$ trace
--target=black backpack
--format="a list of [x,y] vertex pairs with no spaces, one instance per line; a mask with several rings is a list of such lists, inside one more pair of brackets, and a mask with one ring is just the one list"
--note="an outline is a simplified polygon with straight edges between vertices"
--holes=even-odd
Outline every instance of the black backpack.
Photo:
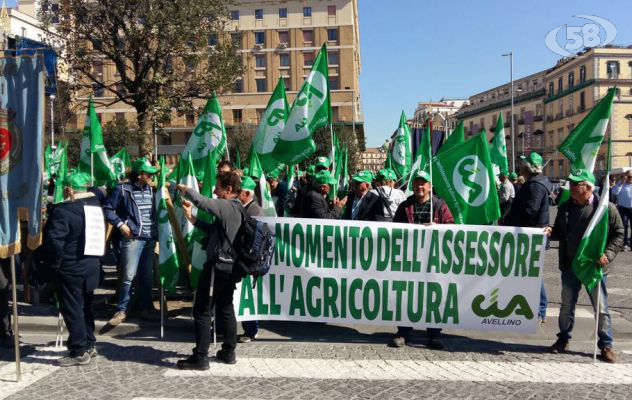
[[234,240],[231,244],[235,262],[234,260],[233,274],[236,280],[240,280],[245,276],[250,275],[254,277],[255,285],[257,279],[269,272],[272,261],[275,251],[275,236],[266,223],[255,219],[246,214],[245,210],[240,207],[243,218],[242,224],[238,230]]

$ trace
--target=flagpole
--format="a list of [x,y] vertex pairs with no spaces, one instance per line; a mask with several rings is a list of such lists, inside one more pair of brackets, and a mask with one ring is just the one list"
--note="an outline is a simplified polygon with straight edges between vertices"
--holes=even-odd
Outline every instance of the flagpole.
[[595,333],[594,344],[593,363],[596,364],[596,360],[598,345],[598,333],[600,304],[601,290],[601,280],[598,282],[597,301],[595,313]]
[[91,174],[91,187],[94,187],[94,173],[93,153],[94,152],[90,151],[91,164],[90,168]]
[[51,94],[49,97],[50,101],[50,107],[51,135],[51,147],[53,148],[55,147],[54,132],[54,103],[55,95]]
[[19,336],[18,311],[17,306],[16,276],[15,267],[15,257],[13,254],[10,258],[10,266],[11,274],[12,290],[13,324],[14,343],[16,368],[16,380],[18,383],[21,382],[21,370],[20,359]]
[[58,319],[57,334],[55,344],[55,348],[61,348],[63,345],[63,317],[60,311],[58,314]]
[[164,285],[165,284],[161,283],[160,305],[161,320],[160,325],[161,325],[160,330],[160,336],[162,340],[164,337]]

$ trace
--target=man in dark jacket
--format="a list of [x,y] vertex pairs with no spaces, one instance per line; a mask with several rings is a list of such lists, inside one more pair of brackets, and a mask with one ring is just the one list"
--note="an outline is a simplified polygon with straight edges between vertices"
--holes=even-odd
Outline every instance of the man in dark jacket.
[[[597,211],[599,203],[598,195],[594,193],[595,179],[592,173],[586,170],[579,170],[569,175],[571,198],[559,207],[554,226],[545,230],[553,240],[559,240],[559,267],[561,271],[562,289],[558,339],[550,348],[551,353],[561,353],[567,351],[574,323],[574,313],[582,283],[575,274],[572,267],[572,263],[581,241],[591,220]],[[596,311],[597,302],[599,302],[598,341],[602,359],[607,362],[614,363],[616,358],[612,348],[613,341],[610,317],[608,308],[606,284],[608,271],[617,254],[623,246],[624,234],[623,222],[614,204],[608,202],[608,235],[604,253],[598,261],[594,268],[603,268],[603,278],[589,294],[593,307]],[[599,301],[596,299],[600,292]]]
[[316,176],[314,182],[314,189],[306,193],[302,201],[302,207],[301,218],[333,219],[338,219],[342,214],[342,208],[345,206],[347,199],[346,197],[341,200],[335,199],[332,205],[327,201],[327,195],[331,189],[332,185],[335,184],[335,180],[328,171],[321,171]]
[[[524,184],[521,188],[516,190],[515,198],[505,219],[503,225],[518,227],[544,227],[549,225],[549,196],[553,187],[547,177],[542,175],[543,165],[542,157],[537,152],[531,152],[528,157],[522,156],[523,164],[521,168],[521,174],[526,180]],[[539,321],[546,322],[547,295],[543,280],[542,280],[540,302],[538,315]]]
[[127,318],[132,282],[138,273],[139,300],[141,311],[141,318],[149,320],[158,320],[152,301],[153,265],[157,227],[155,213],[155,191],[150,185],[153,175],[158,171],[144,158],[138,158],[132,165],[131,183],[124,183],[117,186],[109,196],[104,206],[104,212],[109,223],[119,230],[122,236],[121,245],[121,264],[123,268],[122,281],[119,288],[118,310],[108,323],[113,326],[117,326]]
[[11,324],[11,310],[9,306],[10,290],[9,291],[11,278],[10,271],[10,261],[8,257],[4,259],[0,259],[0,347],[11,348],[14,346],[14,341]]
[[[256,183],[251,177],[241,177],[241,188],[238,197],[244,208],[244,209],[249,217],[265,216],[263,210],[256,200],[255,195],[255,191],[258,185]],[[251,321],[242,321],[242,327],[244,331],[244,335],[240,336],[238,339],[240,343],[248,343],[256,338],[258,331],[258,321],[255,320]]]
[[[444,224],[449,224],[454,223],[453,217],[446,204],[437,197],[432,195],[432,187],[430,175],[426,172],[421,170],[416,172],[412,182],[412,188],[413,194],[400,204],[394,216],[393,222],[416,224],[429,224],[433,223]],[[410,342],[413,328],[400,326],[396,335],[391,342],[391,346],[399,348]],[[437,328],[428,328],[427,333],[428,339],[427,344],[428,348],[435,349],[443,349],[444,346],[440,339],[441,335],[441,329]],[[433,215],[431,219],[431,207]]]
[[95,323],[92,309],[93,293],[98,284],[100,265],[99,257],[83,255],[86,242],[85,232],[86,220],[84,213],[84,206],[95,207],[97,211],[101,212],[101,204],[95,195],[86,191],[91,176],[77,171],[67,179],[65,191],[65,201],[53,206],[46,227],[43,246],[46,263],[53,273],[53,279],[59,298],[60,311],[66,324],[69,334],[67,344],[69,355],[57,361],[58,365],[64,367],[78,365],[87,365],[97,354],[95,345],[96,341],[94,334]]
[[[237,340],[237,330],[233,302],[236,278],[233,272],[234,259],[232,245],[239,229],[243,222],[243,206],[237,197],[241,187],[240,177],[234,172],[220,172],[217,176],[216,186],[214,192],[216,199],[206,198],[187,186],[179,184],[178,189],[191,201],[183,201],[183,207],[186,218],[198,228],[208,233],[207,246],[207,261],[200,275],[193,308],[196,346],[193,350],[193,354],[189,358],[176,362],[179,369],[205,370],[209,369],[208,351],[210,347],[212,314],[214,305],[219,327],[223,327],[223,348],[216,353],[217,360],[229,364],[236,363],[235,351]],[[211,225],[196,219],[192,212],[192,205],[215,216],[215,220]]]
[[376,221],[379,216],[383,216],[382,203],[379,197],[370,191],[371,187],[372,174],[369,171],[365,170],[359,172],[352,177],[352,193],[349,198],[348,205],[345,209],[342,219],[349,220],[372,221]]

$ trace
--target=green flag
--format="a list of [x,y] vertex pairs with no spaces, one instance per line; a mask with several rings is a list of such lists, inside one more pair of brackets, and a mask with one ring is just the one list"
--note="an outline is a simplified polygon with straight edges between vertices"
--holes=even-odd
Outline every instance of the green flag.
[[[179,166],[178,165],[180,174],[178,181],[179,184],[183,184],[194,190],[199,192],[198,182],[193,164],[192,157],[187,156],[185,159],[181,159]],[[191,251],[192,245],[192,238],[194,227],[186,218],[182,206],[182,197],[178,195],[174,204],[177,218],[180,225],[183,237],[189,251]]]
[[411,170],[412,164],[412,152],[410,132],[404,111],[402,111],[400,118],[399,126],[394,140],[391,157],[392,167],[400,178],[407,176]]
[[159,184],[157,189],[155,202],[156,206],[156,213],[158,224],[159,258],[160,280],[162,285],[167,293],[173,293],[178,279],[178,270],[180,264],[176,248],[173,232],[168,213],[166,199],[169,195],[166,185],[165,186],[167,170],[164,164],[164,157],[161,157],[160,164],[160,171]]
[[460,121],[456,127],[443,144],[438,151],[437,154],[447,151],[456,146],[460,144],[465,142],[464,125],[463,121]]
[[270,188],[267,182],[266,177],[263,171],[259,180],[259,185],[261,197],[261,207],[265,216],[272,217],[277,217],[276,209],[271,193]]
[[311,71],[294,101],[284,129],[280,135],[272,154],[278,161],[288,165],[292,165],[302,162],[315,152],[316,148],[313,138],[313,133],[321,127],[331,124],[331,113],[326,43],[322,45]]
[[[196,288],[200,275],[207,260],[207,253],[205,244],[208,233],[195,227],[192,234],[191,277],[191,284],[192,288]],[[204,178],[200,192],[204,197],[212,198],[216,182],[216,161],[214,155],[210,154],[205,165]],[[211,224],[215,218],[204,210],[198,209],[196,218]]]
[[611,167],[611,142],[609,137],[608,144],[608,148],[606,174],[603,181],[602,188],[602,197],[600,198],[598,206],[591,219],[581,240],[574,258],[572,262],[572,267],[576,276],[586,287],[589,292],[600,282],[603,276],[603,269],[596,263],[604,253],[606,247],[608,234],[609,214],[608,203],[609,205],[609,174]]
[[247,176],[253,177],[259,179],[263,173],[263,169],[259,159],[255,150],[253,146],[251,146],[249,154],[248,163],[248,170]]
[[497,220],[500,216],[499,203],[488,146],[484,133],[480,133],[472,139],[460,145],[456,146],[449,152],[442,153],[433,158],[433,169],[432,173],[433,187],[436,192],[446,203],[454,217],[456,223],[463,224],[488,224]]
[[423,170],[430,173],[430,162],[432,155],[432,151],[430,131],[430,123],[427,123],[426,128],[422,137],[417,153],[416,159],[411,168],[408,178],[406,194],[408,195],[412,194],[412,182],[414,174],[419,170]]
[[613,100],[616,92],[616,88],[611,88],[606,95],[577,126],[569,135],[560,146],[559,151],[571,162],[571,171],[578,169],[585,169],[593,173],[599,149],[603,141],[611,113]]
[[125,147],[117,153],[112,157],[110,159],[110,163],[115,175],[119,181],[125,180],[127,168],[131,167],[131,159]]
[[53,156],[54,162],[56,166],[54,169],[51,164],[51,174],[54,174],[56,176],[55,181],[55,186],[53,196],[53,205],[63,201],[63,189],[64,183],[67,177],[68,172],[67,159],[67,141],[61,141],[58,145]]
[[504,125],[502,117],[502,113],[499,113],[493,139],[491,144],[490,155],[491,161],[494,167],[494,176],[498,175],[502,172],[508,175],[508,165],[506,143]]
[[283,78],[279,78],[278,82],[262,116],[253,140],[253,144],[264,171],[269,172],[273,170],[278,166],[279,162],[273,155],[273,151],[277,142],[285,127],[289,112]]
[[238,146],[236,148],[235,162],[234,163],[236,169],[242,169],[241,163],[241,159],[240,150]]
[[214,94],[207,102],[201,115],[199,116],[197,124],[180,157],[187,157],[190,155],[193,161],[193,166],[198,175],[196,176],[199,180],[203,180],[203,173],[206,161],[209,154],[213,153],[216,159],[220,159],[224,153],[226,146],[226,133],[220,105],[217,96]]
[[98,119],[92,100],[90,98],[84,127],[80,150],[80,158],[78,166],[78,170],[86,173],[92,176],[93,180],[92,186],[97,186],[116,181],[116,177],[113,172],[103,142],[101,125]]

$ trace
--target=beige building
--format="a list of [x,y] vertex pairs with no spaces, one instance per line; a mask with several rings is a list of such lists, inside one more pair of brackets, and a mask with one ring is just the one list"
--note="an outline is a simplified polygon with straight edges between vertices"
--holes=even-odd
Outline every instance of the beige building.
[[[514,110],[515,156],[518,164],[519,155],[532,151],[543,152],[543,146],[544,118],[545,70],[514,81]],[[464,121],[466,136],[472,136],[484,128],[487,132],[487,137],[490,141],[494,134],[499,114],[502,114],[507,142],[507,148],[510,170],[512,166],[511,115],[511,84],[507,83],[469,97],[469,102],[454,115],[452,125],[456,125],[456,121]]]
[[446,131],[455,128],[449,124],[454,121],[453,120],[452,116],[456,113],[463,107],[470,103],[468,99],[442,99],[437,102],[419,102],[412,118],[409,122],[409,124],[422,124],[430,118],[432,121],[433,130]]
[[[283,79],[290,105],[309,73],[314,60],[323,43],[327,43],[333,125],[352,125],[359,143],[364,146],[364,135],[359,86],[359,76],[361,69],[360,44],[358,18],[358,0],[308,0],[304,1],[290,0],[236,0],[229,7],[228,31],[239,44],[244,67],[243,76],[235,82],[233,91],[220,97],[224,121],[228,129],[230,143],[230,126],[242,124],[257,124],[279,79]],[[173,117],[169,125],[160,127],[169,135],[161,137],[158,148],[158,154],[177,154],[182,150],[195,125],[197,118],[192,114]],[[129,106],[118,103],[112,106],[95,108],[103,124],[116,118],[123,118],[135,122],[135,110]],[[115,66],[106,63],[94,65],[99,73],[104,75],[106,80],[116,81]],[[68,124],[75,129],[82,127],[86,112],[80,111]],[[101,90],[93,93],[96,104],[101,100],[108,100],[108,93]],[[199,108],[204,107],[204,100],[196,103]]]
[[376,148],[367,148],[362,154],[361,165],[361,169],[364,170],[364,169],[369,170],[375,173],[384,167],[385,162],[387,157],[386,153],[382,147]]
[[[569,161],[556,150],[569,134],[611,87],[618,86],[618,93],[614,101],[611,122],[608,131],[612,133],[612,168],[632,166],[632,47],[609,46],[605,48],[589,49],[571,58],[563,59],[551,68],[514,81],[514,121],[516,156],[519,165],[518,155],[532,151],[540,152],[546,161],[545,174],[552,179],[563,179],[569,174]],[[470,103],[453,116],[454,120],[463,120],[467,135],[473,135],[481,129],[486,129],[488,138],[492,138],[499,112],[503,116],[509,160],[511,168],[510,83],[470,96]],[[605,169],[607,145],[603,142],[594,171],[599,172]]]
[[[575,57],[561,60],[556,66],[547,71],[546,76],[547,81],[545,102],[545,143],[547,159],[551,159],[545,171],[548,176],[559,179],[567,176],[569,172],[569,161],[558,152],[557,148],[579,122],[583,119],[599,100],[605,96],[609,88],[617,86],[617,95],[614,100],[610,123],[606,136],[611,135],[612,143],[612,168],[632,166],[632,47],[622,47],[610,46],[605,48],[594,48],[581,53]],[[604,140],[599,153],[595,171],[603,171],[606,167],[607,145]]]

